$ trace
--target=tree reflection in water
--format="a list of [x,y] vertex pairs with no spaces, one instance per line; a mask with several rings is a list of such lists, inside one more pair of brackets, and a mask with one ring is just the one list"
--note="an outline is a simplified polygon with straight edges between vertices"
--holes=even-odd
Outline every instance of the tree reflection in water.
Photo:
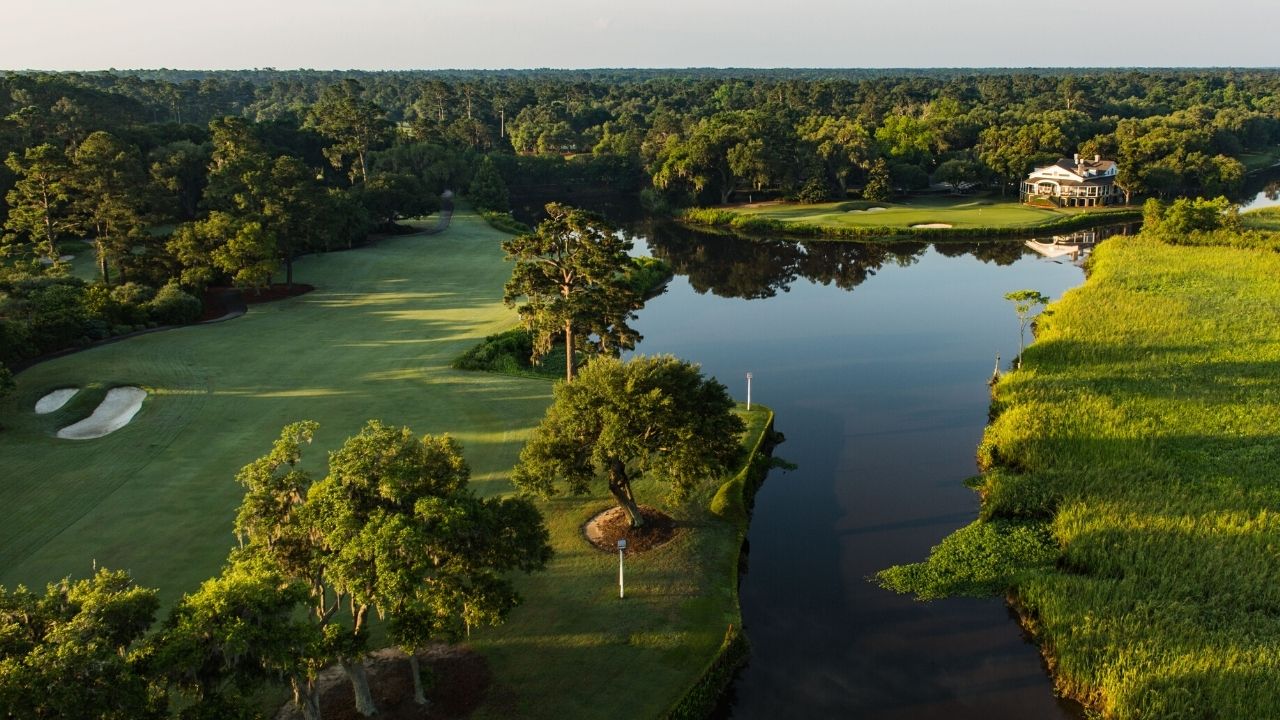
[[[786,293],[798,278],[851,291],[886,265],[908,266],[917,262],[931,244],[918,242],[797,241],[748,239],[726,234],[707,233],[670,223],[654,224],[643,227],[651,254],[670,263],[676,274],[686,276],[692,288],[700,294],[711,293],[719,297],[753,299],[773,297],[780,291]],[[937,252],[948,257],[971,255],[984,262],[1009,266],[1026,252],[1020,240],[932,244]]]

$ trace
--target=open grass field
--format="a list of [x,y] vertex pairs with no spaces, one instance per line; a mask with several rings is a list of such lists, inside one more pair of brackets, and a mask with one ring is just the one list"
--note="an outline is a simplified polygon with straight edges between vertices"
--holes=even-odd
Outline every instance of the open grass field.
[[[0,405],[0,453],[5,469],[0,495],[0,584],[37,583],[88,570],[91,563],[129,569],[141,583],[160,587],[167,601],[216,571],[233,542],[231,523],[243,490],[232,480],[240,466],[265,453],[283,425],[304,418],[321,422],[314,459],[322,472],[324,454],[372,418],[408,425],[420,433],[452,433],[463,443],[480,493],[505,491],[505,472],[514,462],[524,438],[549,401],[551,387],[544,382],[449,370],[449,361],[479,339],[512,325],[514,313],[501,303],[501,287],[509,272],[498,244],[500,237],[475,216],[463,215],[443,236],[406,236],[357,251],[307,257],[297,262],[297,280],[319,288],[299,298],[254,307],[242,319],[136,337],[43,363],[17,375],[17,391]],[[56,439],[53,432],[93,409],[110,386],[128,384],[141,386],[151,394],[132,424],[104,438],[79,442]],[[76,385],[87,389],[59,412],[38,417],[32,411],[35,401],[49,389]]]
[[916,225],[943,224],[956,228],[1030,228],[1094,210],[1079,208],[1046,208],[1029,206],[1012,199],[990,196],[955,197],[951,196],[924,196],[897,203],[871,203],[863,201],[850,201],[807,205],[795,203],[763,203],[726,208],[740,214],[765,217],[785,222],[802,223],[835,228],[858,227],[881,227],[908,228]]
[[1027,545],[1005,544],[1003,577],[1044,645],[1060,689],[1087,702],[1108,718],[1260,718],[1280,715],[1280,285],[1280,254],[1269,251],[1206,247],[1172,247],[1140,237],[1110,239],[1096,249],[1089,281],[1053,305],[1026,357],[1025,369],[1006,375],[995,390],[999,415],[987,432],[981,454],[994,464],[982,483],[984,520],[958,533],[953,546],[941,545],[917,578],[946,585],[994,554],[964,547],[983,527],[1044,528],[1049,555]]
[[[246,316],[227,322],[144,335],[36,365],[17,376],[17,392],[0,402],[0,478],[0,585],[39,585],[65,575],[87,575],[92,564],[130,570],[143,585],[159,587],[166,605],[217,571],[234,541],[230,527],[243,490],[233,479],[240,466],[265,453],[283,425],[304,418],[322,423],[305,466],[322,475],[325,455],[372,418],[409,426],[419,433],[451,433],[461,441],[473,471],[473,488],[486,495],[511,491],[508,476],[521,446],[551,400],[549,381],[453,370],[448,364],[484,337],[513,326],[517,316],[500,301],[510,269],[498,244],[503,237],[472,213],[458,212],[444,234],[401,236],[361,250],[302,258],[296,265],[296,279],[318,289],[298,298],[252,307]],[[557,554],[545,572],[517,580],[525,601],[502,628],[478,630],[471,641],[490,659],[494,685],[476,717],[581,718],[660,715],[683,696],[718,650],[728,625],[738,623],[735,574],[741,525],[707,510],[716,482],[684,506],[667,507],[662,489],[643,481],[635,486],[641,502],[665,507],[684,527],[670,544],[628,560],[628,598],[617,600],[616,556],[592,550],[581,534],[580,524],[613,502],[604,494],[541,503]],[[117,385],[139,385],[150,393],[133,423],[103,438],[85,441],[59,440],[57,429],[87,415]],[[37,416],[32,407],[47,391],[69,385],[84,388],[64,408]],[[749,414],[748,444],[759,438],[772,414],[762,408]]]

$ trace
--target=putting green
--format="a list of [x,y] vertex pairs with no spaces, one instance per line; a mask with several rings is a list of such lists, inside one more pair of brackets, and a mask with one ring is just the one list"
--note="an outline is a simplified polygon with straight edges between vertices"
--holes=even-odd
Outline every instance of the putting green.
[[[93,563],[130,570],[140,583],[160,588],[166,603],[218,571],[233,541],[232,522],[243,491],[233,478],[240,466],[265,453],[283,425],[304,418],[321,423],[307,466],[323,474],[325,455],[372,418],[410,426],[418,433],[451,433],[463,443],[478,493],[507,491],[506,475],[526,437],[550,400],[549,382],[450,370],[448,363],[481,338],[511,327],[517,315],[501,303],[502,287],[510,272],[499,245],[503,236],[472,214],[458,213],[447,233],[387,239],[370,248],[305,258],[296,263],[296,279],[318,289],[298,298],[253,307],[243,318],[136,337],[42,363],[19,374],[15,393],[0,402],[0,454],[6,482],[0,483],[0,547],[5,548],[0,583],[38,585],[69,574],[85,575]],[[145,409],[131,423],[107,436],[82,443],[57,439],[57,430],[89,415],[112,386],[137,385],[148,392]],[[53,389],[83,387],[63,408],[41,416],[33,412],[36,401]]]

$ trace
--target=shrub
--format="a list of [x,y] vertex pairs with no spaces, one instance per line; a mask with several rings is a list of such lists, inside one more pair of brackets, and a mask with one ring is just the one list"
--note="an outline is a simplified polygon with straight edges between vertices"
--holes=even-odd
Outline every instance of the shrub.
[[810,179],[804,184],[795,197],[798,202],[806,204],[815,204],[824,202],[830,199],[831,195],[830,188],[824,179],[814,177]]
[[528,331],[523,328],[516,328],[491,336],[467,351],[452,364],[454,369],[485,371],[510,372],[528,364],[528,359],[533,353],[533,341]]
[[161,324],[170,325],[178,325],[192,322],[199,318],[202,310],[202,305],[199,299],[181,289],[177,283],[172,281],[159,290],[147,304],[146,309],[152,319]]

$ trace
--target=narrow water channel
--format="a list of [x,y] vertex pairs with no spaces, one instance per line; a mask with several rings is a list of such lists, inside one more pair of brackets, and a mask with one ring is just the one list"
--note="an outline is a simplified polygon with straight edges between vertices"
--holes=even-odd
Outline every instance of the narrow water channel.
[[744,399],[746,372],[754,374],[753,399],[773,407],[786,441],[775,453],[798,468],[772,471],[758,496],[749,536],[748,566],[741,588],[745,625],[753,646],[749,666],[739,675],[725,713],[733,718],[1077,718],[1080,710],[1055,698],[1037,649],[1025,639],[1001,599],[949,600],[925,604],[879,589],[866,578],[889,564],[919,560],[944,536],[975,518],[979,501],[962,481],[975,472],[974,452],[987,419],[989,377],[998,351],[1006,364],[1018,351],[1018,322],[1004,292],[1029,287],[1055,297],[1084,280],[1079,267],[1035,257],[1019,243],[957,245],[757,242],[652,225],[644,233],[650,253],[671,260],[678,273],[666,293],[649,302],[637,321],[645,354],[670,353],[699,363]]

